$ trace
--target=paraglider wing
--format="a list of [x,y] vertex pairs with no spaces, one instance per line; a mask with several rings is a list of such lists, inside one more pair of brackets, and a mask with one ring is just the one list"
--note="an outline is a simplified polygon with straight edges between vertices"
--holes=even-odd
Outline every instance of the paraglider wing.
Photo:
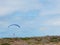
[[13,25],[9,25],[8,28],[12,26],[16,26],[20,28],[21,27],[17,24],[11,24]]

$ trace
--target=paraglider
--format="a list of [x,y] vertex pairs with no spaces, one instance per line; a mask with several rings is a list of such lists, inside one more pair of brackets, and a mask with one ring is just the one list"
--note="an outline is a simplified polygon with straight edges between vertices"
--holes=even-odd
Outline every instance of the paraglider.
[[[21,27],[17,24],[12,24],[7,27],[9,28],[13,26],[15,26],[19,28]],[[13,36],[15,36],[15,33],[13,33]],[[17,31],[17,30],[16,29],[16,31]]]

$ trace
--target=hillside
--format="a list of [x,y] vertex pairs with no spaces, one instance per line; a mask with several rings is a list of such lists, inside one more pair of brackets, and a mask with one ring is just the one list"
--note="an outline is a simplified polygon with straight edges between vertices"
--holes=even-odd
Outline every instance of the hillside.
[[24,38],[4,38],[0,39],[0,45],[60,45],[60,36],[47,36],[43,37],[34,37],[26,38],[28,37]]

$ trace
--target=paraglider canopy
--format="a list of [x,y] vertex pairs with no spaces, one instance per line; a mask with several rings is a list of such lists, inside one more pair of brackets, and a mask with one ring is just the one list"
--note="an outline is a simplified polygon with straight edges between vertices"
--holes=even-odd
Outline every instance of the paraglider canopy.
[[12,26],[17,26],[19,28],[21,27],[17,24],[12,24],[8,26],[8,28]]

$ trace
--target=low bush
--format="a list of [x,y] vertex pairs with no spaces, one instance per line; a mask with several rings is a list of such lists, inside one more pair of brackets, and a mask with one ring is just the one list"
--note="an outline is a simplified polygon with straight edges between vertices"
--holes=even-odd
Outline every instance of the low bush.
[[0,44],[3,45],[11,45],[7,43],[2,43],[4,44]]

